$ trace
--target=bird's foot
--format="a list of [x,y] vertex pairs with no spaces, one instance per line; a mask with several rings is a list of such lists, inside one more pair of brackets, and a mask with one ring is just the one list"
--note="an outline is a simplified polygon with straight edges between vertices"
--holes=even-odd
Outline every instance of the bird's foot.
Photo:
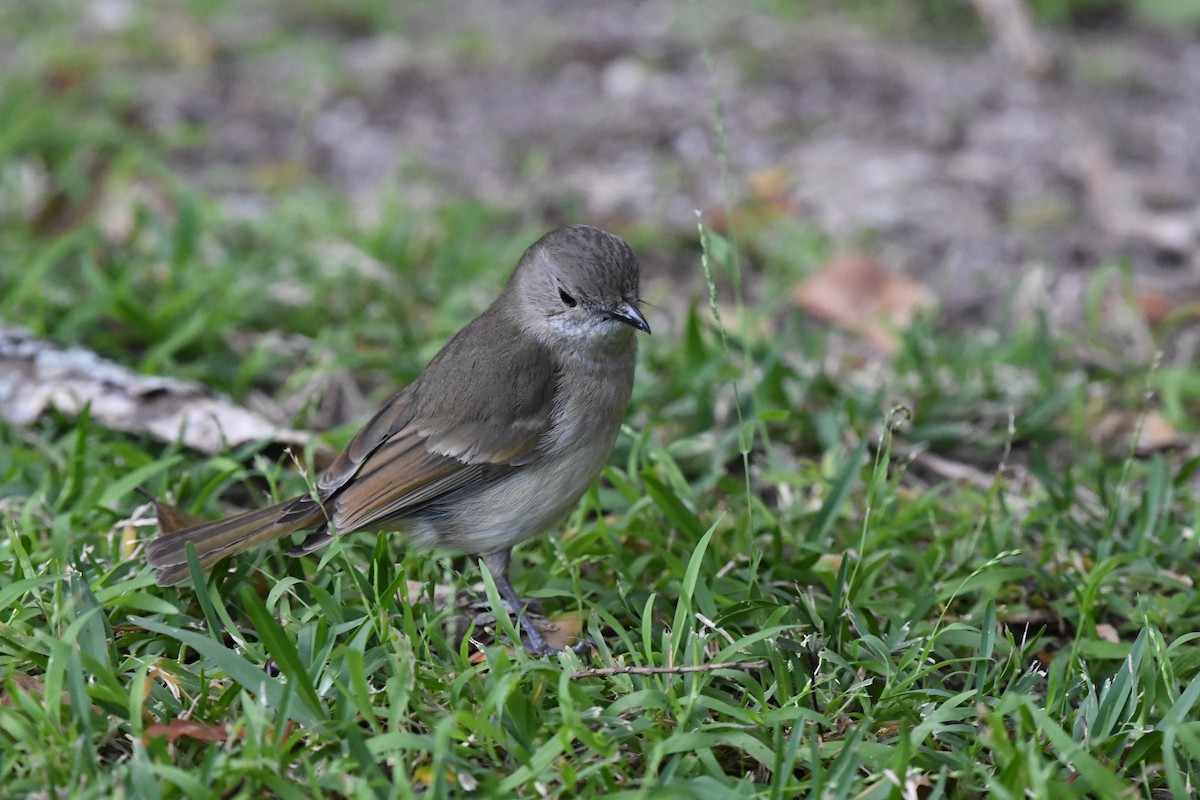
[[592,643],[584,638],[573,644],[568,644],[577,638],[580,626],[563,625],[564,620],[552,621],[547,619],[542,604],[536,600],[521,598],[508,578],[510,551],[504,550],[485,554],[484,561],[493,577],[503,610],[512,617],[522,644],[531,655],[541,656],[571,648],[578,653],[586,652]]

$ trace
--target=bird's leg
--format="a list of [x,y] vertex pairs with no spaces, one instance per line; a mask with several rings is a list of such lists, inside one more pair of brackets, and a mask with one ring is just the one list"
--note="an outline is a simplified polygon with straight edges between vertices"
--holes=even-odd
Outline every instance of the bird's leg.
[[509,581],[508,575],[511,558],[511,549],[486,553],[483,558],[496,583],[499,592],[509,614],[513,616],[519,616],[525,609],[544,617],[545,613],[543,606],[537,599],[529,598],[521,598]]
[[[521,598],[510,582],[508,574],[511,557],[511,549],[505,549],[484,554],[483,560],[493,577],[498,592],[507,612],[516,618],[519,632],[521,624],[521,618],[526,610],[531,610],[540,615],[543,614],[539,603]],[[528,641],[527,650],[534,655],[544,655],[555,650],[551,648],[531,621],[525,620],[524,633]]]

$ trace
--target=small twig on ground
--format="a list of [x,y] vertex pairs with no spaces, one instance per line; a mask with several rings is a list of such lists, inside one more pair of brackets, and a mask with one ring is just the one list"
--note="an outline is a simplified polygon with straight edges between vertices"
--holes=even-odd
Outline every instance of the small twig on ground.
[[769,660],[763,660],[711,663],[693,666],[661,667],[639,667],[633,666],[602,668],[582,670],[573,674],[570,678],[575,679],[591,677],[603,677],[619,675],[639,675],[680,674],[709,672],[726,669],[741,670],[753,670],[766,669],[770,664]]
[[1005,54],[1032,78],[1042,79],[1051,74],[1055,66],[1053,54],[1043,39],[1027,5],[1020,0],[971,0],[977,12],[989,29]]

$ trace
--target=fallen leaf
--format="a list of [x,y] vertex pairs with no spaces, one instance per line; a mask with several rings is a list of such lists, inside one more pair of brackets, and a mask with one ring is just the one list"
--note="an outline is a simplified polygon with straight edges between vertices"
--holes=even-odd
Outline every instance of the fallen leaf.
[[[567,649],[579,643],[582,639],[583,618],[574,613],[564,613],[552,619],[527,611],[521,616],[520,631],[529,625],[534,625],[547,644],[556,649]],[[496,624],[494,615],[488,609],[476,613],[473,618],[455,617],[447,621],[448,632],[460,638],[473,624],[472,643],[479,648],[470,658],[472,664],[482,663],[485,657],[481,649],[495,643]],[[503,642],[509,650],[514,649],[510,641]]]
[[1170,294],[1150,289],[1135,289],[1129,295],[1127,301],[1141,316],[1149,327],[1154,328],[1194,321],[1200,317],[1200,299],[1189,292]]
[[1146,289],[1134,291],[1131,300],[1133,305],[1151,327],[1157,328],[1167,320],[1179,305],[1174,299],[1162,293]]
[[1122,409],[1108,412],[1092,426],[1092,436],[1103,448],[1112,452],[1126,452],[1132,443],[1137,455],[1147,455],[1165,450],[1183,447],[1189,443],[1189,438],[1181,433],[1158,410],[1142,411]]
[[144,732],[143,739],[147,741],[154,738],[165,736],[170,743],[182,738],[187,738],[199,741],[224,742],[229,738],[228,732],[225,727],[193,720],[185,720],[176,718],[171,720],[166,724],[155,724],[147,726]]
[[[222,453],[248,443],[267,440],[301,449],[314,438],[308,432],[281,428],[263,416],[210,393],[200,385],[170,378],[143,375],[80,347],[64,348],[36,337],[24,329],[0,324],[0,419],[15,425],[27,425],[51,409],[73,418],[88,406],[93,422],[111,429],[134,434],[148,434],[169,444],[177,441],[206,454]],[[332,449],[317,441],[313,455],[318,468],[332,460]]]
[[890,738],[896,735],[900,729],[900,723],[897,721],[887,721],[881,723],[874,733],[877,740]]
[[[15,673],[10,676],[13,685],[40,703],[44,700],[45,694],[44,683],[38,678],[23,674]],[[0,706],[10,706],[13,700],[6,692],[0,699]],[[63,691],[60,696],[60,702],[64,705],[70,705],[70,698],[67,692]]]
[[908,277],[892,272],[876,260],[866,256],[851,254],[834,259],[800,283],[792,293],[792,301],[814,316],[858,334],[884,353],[893,353],[900,347],[896,331],[908,327],[920,311],[934,311],[937,303],[936,296],[930,288]]
[[584,620],[577,614],[567,613],[550,620],[540,617],[529,615],[528,619],[536,626],[548,645],[557,649],[566,649],[580,640]]

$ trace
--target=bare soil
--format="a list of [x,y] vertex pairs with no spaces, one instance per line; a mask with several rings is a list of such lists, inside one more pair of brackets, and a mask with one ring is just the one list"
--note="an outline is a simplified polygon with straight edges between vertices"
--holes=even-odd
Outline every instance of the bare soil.
[[[727,156],[729,189],[735,207],[768,199],[783,213],[816,226],[843,246],[868,247],[884,262],[935,288],[950,323],[992,322],[1029,299],[1069,318],[1078,314],[1084,288],[1100,266],[1126,259],[1138,288],[1177,302],[1200,297],[1200,38],[1195,30],[1150,30],[1116,24],[1095,30],[1043,32],[1062,66],[1051,78],[1029,78],[977,32],[942,44],[908,41],[855,27],[843,19],[806,15],[787,20],[735,8],[738,4],[608,1],[588,4],[549,0],[455,0],[415,6],[392,31],[326,12],[248,10],[207,29],[168,16],[163,35],[199,56],[166,62],[145,73],[139,89],[143,120],[166,134],[192,124],[209,131],[202,144],[177,151],[177,166],[245,214],[268,211],[263,176],[305,170],[344,192],[363,221],[374,219],[389,198],[431,206],[466,195],[551,222],[569,218],[618,227],[635,223],[677,241],[694,235],[698,210],[711,222],[726,219],[721,154]],[[303,47],[263,47],[277,34],[301,41]]]

